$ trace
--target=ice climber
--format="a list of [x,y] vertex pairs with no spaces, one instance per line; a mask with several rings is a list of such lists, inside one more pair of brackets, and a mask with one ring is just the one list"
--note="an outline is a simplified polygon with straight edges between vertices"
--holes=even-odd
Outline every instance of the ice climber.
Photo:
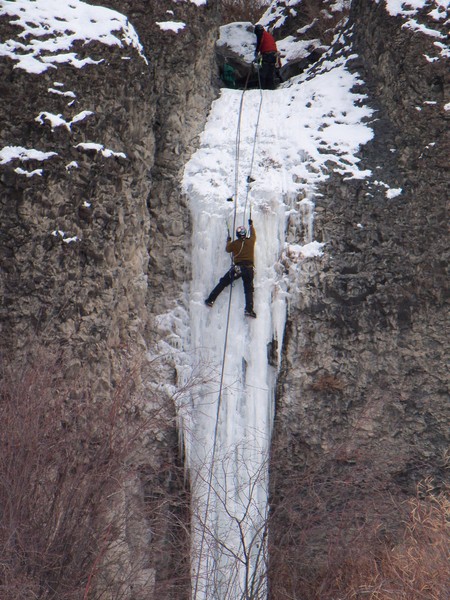
[[256,36],[255,61],[261,56],[260,83],[262,88],[271,90],[275,89],[275,81],[274,77],[278,54],[277,47],[275,40],[271,34],[265,30],[261,24],[257,24],[253,30]]
[[256,318],[256,314],[253,309],[253,294],[254,290],[253,286],[254,268],[254,248],[256,240],[256,232],[251,219],[248,220],[250,237],[247,237],[247,229],[243,226],[239,226],[236,230],[236,240],[232,241],[229,235],[227,239],[226,248],[227,253],[232,253],[233,261],[233,265],[221,279],[217,285],[211,292],[205,302],[207,306],[212,307],[216,299],[223,290],[237,279],[242,278],[243,282],[245,298],[245,315],[251,317]]

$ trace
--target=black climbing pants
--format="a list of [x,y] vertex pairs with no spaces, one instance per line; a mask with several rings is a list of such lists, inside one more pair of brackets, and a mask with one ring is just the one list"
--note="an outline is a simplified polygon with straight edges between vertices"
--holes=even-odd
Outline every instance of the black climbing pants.
[[262,56],[262,62],[260,72],[260,84],[262,89],[266,89],[275,90],[275,81],[274,77],[275,75],[276,59],[276,55],[273,51],[273,53],[264,53]]
[[217,285],[210,294],[207,300],[213,303],[222,291],[236,280],[242,278],[243,282],[245,299],[245,310],[249,311],[253,311],[253,296],[254,290],[253,286],[254,268],[250,262],[245,262],[238,265],[234,265],[219,281]]

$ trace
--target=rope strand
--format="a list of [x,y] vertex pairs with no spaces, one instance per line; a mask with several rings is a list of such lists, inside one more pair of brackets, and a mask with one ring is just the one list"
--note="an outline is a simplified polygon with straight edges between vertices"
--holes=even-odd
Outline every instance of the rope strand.
[[[258,78],[260,97],[259,107],[258,112],[253,143],[252,155],[249,173],[247,180],[247,188],[245,200],[243,220],[243,224],[245,224],[246,213],[247,209],[247,203],[249,195],[251,179],[252,174],[255,155],[257,137],[260,118],[262,107],[263,99],[263,95],[261,85],[260,72],[258,68]],[[250,205],[250,216],[251,214],[251,203]]]

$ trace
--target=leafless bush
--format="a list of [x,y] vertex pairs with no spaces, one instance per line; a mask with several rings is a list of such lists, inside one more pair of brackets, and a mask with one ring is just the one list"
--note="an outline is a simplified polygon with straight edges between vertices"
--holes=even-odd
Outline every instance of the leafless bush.
[[[240,482],[235,470],[236,457],[246,449],[245,444],[237,444],[212,464],[201,464],[196,472],[196,481],[197,493],[202,491],[192,506],[193,534],[197,534],[197,543],[193,556],[194,575],[193,580],[194,597],[200,589],[200,596],[219,598],[223,600],[264,600],[267,596],[267,537],[269,520],[266,505],[260,505],[259,488],[266,485],[267,477],[267,461],[262,459],[259,465],[251,464],[244,455],[239,460],[239,472],[247,474]],[[222,515],[226,515],[226,525],[216,519],[215,510]]]
[[[75,391],[64,379],[64,361],[48,352],[37,352],[24,367],[13,370],[4,369],[0,374],[0,571],[0,597],[4,600],[97,600],[101,599],[122,600],[130,598],[130,589],[136,574],[129,560],[126,569],[122,568],[124,514],[115,514],[115,507],[122,505],[115,500],[129,481],[138,477],[130,462],[138,441],[148,431],[150,423],[157,430],[165,417],[159,408],[144,418],[139,413],[131,379],[125,376],[110,399],[96,402],[85,389]],[[158,510],[156,506],[149,505],[150,512]]]
[[359,468],[340,466],[336,463],[332,468],[321,468],[316,465],[287,490],[274,508],[270,525],[269,568],[270,600],[358,600],[442,600],[446,597],[448,582],[447,567],[449,555],[449,501],[445,491],[434,495],[432,485],[421,485],[416,496],[405,501],[388,488],[380,470],[371,473],[369,460]]
[[361,556],[361,549],[357,545],[352,551],[352,561],[347,565],[340,565],[335,577],[334,593],[338,593],[343,600],[362,597],[372,600],[445,600],[448,596],[448,567],[450,555],[450,503],[448,495],[443,492],[434,496],[432,488],[424,484],[419,487],[417,497],[399,504],[394,504],[393,509],[404,515],[404,535],[391,546],[380,540],[374,545],[365,549],[365,553]]

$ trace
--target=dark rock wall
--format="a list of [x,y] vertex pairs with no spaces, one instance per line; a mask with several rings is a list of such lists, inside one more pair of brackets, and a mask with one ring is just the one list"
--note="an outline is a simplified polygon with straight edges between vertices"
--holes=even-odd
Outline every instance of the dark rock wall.
[[[180,191],[180,181],[183,168],[195,146],[197,137],[202,130],[211,103],[217,94],[218,79],[217,68],[214,63],[213,47],[218,34],[219,2],[210,2],[205,6],[198,7],[190,2],[175,3],[169,0],[132,2],[111,0],[102,3],[125,13],[135,25],[151,64],[152,82],[149,91],[154,101],[154,116],[153,129],[156,143],[154,164],[150,172],[151,188],[148,200],[148,208],[150,217],[149,272],[151,283],[148,289],[147,307],[151,313],[157,315],[173,308],[179,300],[182,284],[189,279],[189,246],[190,234],[189,211]],[[169,20],[184,22],[187,27],[178,33],[162,31],[156,23]],[[148,337],[154,341],[153,333],[149,330]],[[169,15],[168,10],[175,12]]]
[[[137,129],[136,124],[145,121],[152,111],[144,91],[150,77],[142,60],[122,61],[120,49],[110,49],[105,63],[77,70],[65,65],[40,75],[31,75],[13,67],[9,61],[1,60],[2,80],[7,82],[2,99],[2,113],[7,117],[0,133],[2,146],[15,145],[57,152],[57,156],[33,167],[44,167],[43,176],[26,177],[13,172],[16,163],[8,163],[2,169],[1,199],[2,203],[2,347],[11,351],[38,339],[42,342],[58,339],[60,344],[71,348],[73,376],[79,375],[83,360],[103,362],[98,349],[113,350],[132,341],[143,343],[135,322],[144,316],[145,285],[139,283],[147,258],[142,250],[148,219],[145,202],[148,191],[147,162],[153,159],[153,133],[150,125]],[[66,83],[65,89],[76,92],[80,102],[69,111],[91,110],[96,113],[68,131],[64,128],[52,129],[48,123],[42,125],[34,120],[41,110],[68,115],[67,99],[47,93],[56,78]],[[75,144],[87,141],[101,142],[109,148],[126,153],[127,158],[105,158],[94,151],[80,151]],[[97,389],[108,389],[110,376],[103,363],[95,373]],[[52,235],[55,230],[64,231],[66,237],[78,236],[79,242],[65,243],[61,235]],[[77,161],[79,168],[65,169],[71,161]],[[119,312],[128,313],[131,318],[125,323]],[[105,57],[105,49],[99,47],[95,55]]]
[[[438,56],[433,38],[401,27],[403,20],[390,17],[379,2],[354,0],[352,10],[352,32],[347,39],[359,56],[350,63],[362,74],[371,106],[375,109],[374,140],[361,151],[362,164],[374,174],[366,181],[346,181],[334,174],[320,192],[324,195],[316,200],[315,238],[327,243],[324,257],[305,262],[298,284],[300,292],[291,298],[278,393],[271,470],[272,522],[272,598],[287,597],[328,568],[327,551],[341,547],[342,555],[356,529],[377,519],[384,525],[387,540],[398,524],[389,499],[400,500],[414,493],[415,484],[429,476],[436,491],[443,485],[448,438],[448,393],[444,358],[448,349],[447,309],[444,294],[448,256],[446,221],[448,147],[445,136],[449,113],[443,109],[448,99],[448,65],[442,59],[430,64],[423,55]],[[388,199],[384,184],[404,190],[401,195]],[[280,581],[285,583],[286,596],[281,595]]]
[[[75,47],[79,57],[90,56],[104,62],[78,69],[63,64],[38,76],[16,69],[9,59],[1,58],[0,147],[14,145],[59,153],[43,163],[28,161],[27,169],[44,167],[43,176],[28,177],[14,173],[17,161],[0,166],[1,237],[0,262],[2,301],[0,347],[4,362],[14,364],[30,346],[53,344],[64,351],[67,378],[88,389],[96,402],[121,389],[146,382],[147,389],[140,408],[143,420],[148,417],[144,405],[157,410],[158,420],[149,424],[138,456],[133,457],[135,475],[117,498],[116,513],[126,515],[120,551],[124,574],[135,573],[134,598],[150,598],[151,592],[167,598],[182,598],[189,592],[188,499],[179,452],[173,402],[151,389],[165,383],[174,384],[174,369],[169,361],[146,365],[145,354],[158,355],[157,341],[161,336],[154,319],[180,303],[183,283],[189,279],[189,213],[179,188],[182,170],[195,145],[217,91],[213,61],[213,46],[217,30],[217,9],[186,2],[100,0],[96,3],[125,13],[138,32],[149,64],[133,49],[92,44]],[[42,111],[63,115],[68,120],[83,109],[96,113],[71,128],[53,128],[34,119]],[[75,144],[90,141],[127,155],[106,158],[94,150],[80,151]],[[56,80],[77,94],[77,102],[68,109],[68,99],[48,92]],[[178,33],[161,31],[155,21],[185,21],[186,29]],[[3,38],[15,32],[5,17],[0,22]],[[134,382],[120,380],[126,367]],[[65,168],[72,161],[77,161],[79,168]],[[77,236],[79,240],[67,244],[64,239]]]

